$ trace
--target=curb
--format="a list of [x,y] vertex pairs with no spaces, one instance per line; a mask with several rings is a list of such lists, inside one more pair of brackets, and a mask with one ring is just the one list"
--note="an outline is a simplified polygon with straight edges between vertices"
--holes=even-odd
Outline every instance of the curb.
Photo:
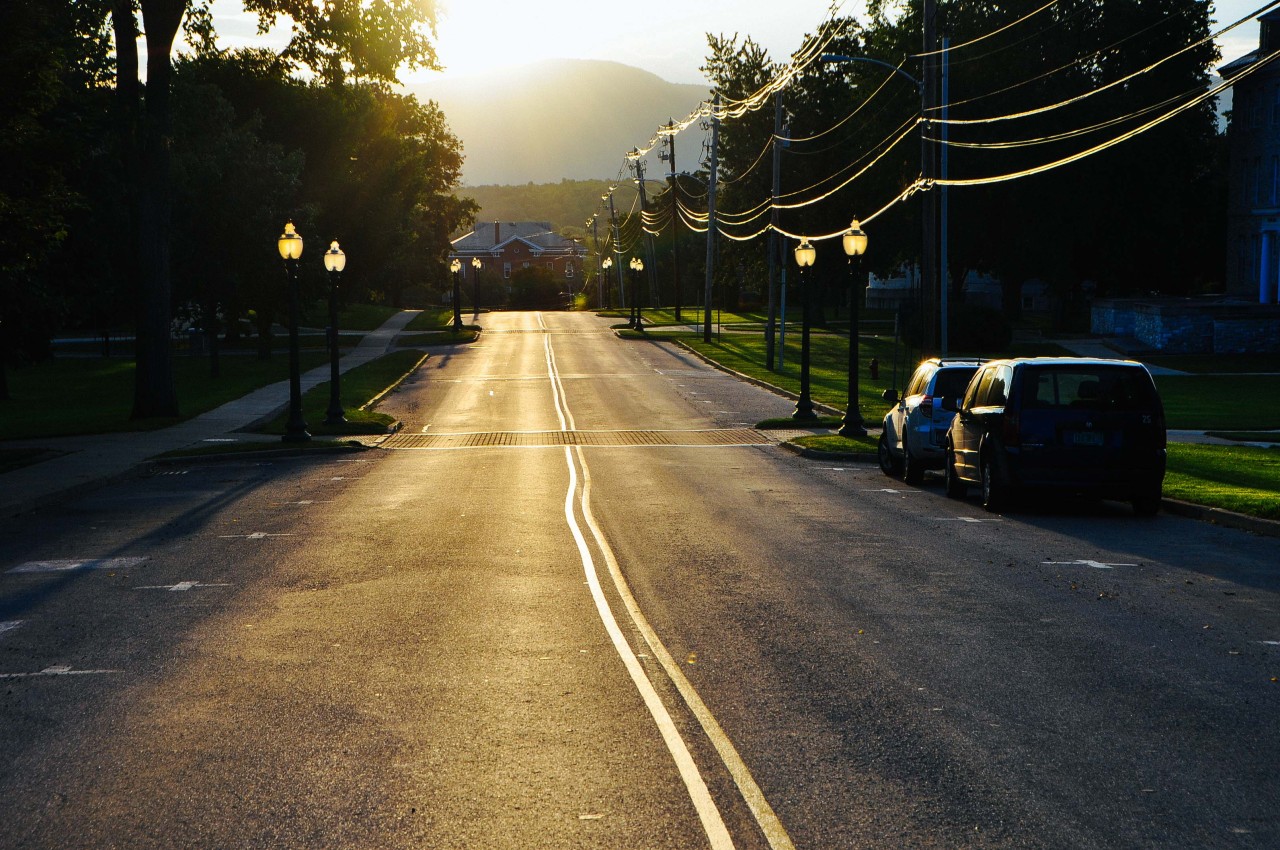
[[1168,513],[1207,522],[1225,527],[1252,532],[1263,536],[1280,537],[1280,521],[1256,517],[1215,507],[1205,506],[1174,499],[1164,498],[1161,503],[1162,509]]
[[245,451],[186,455],[160,458],[150,458],[139,465],[138,469],[144,472],[149,468],[228,460],[242,460],[264,458],[302,457],[314,455],[324,455],[362,452],[374,448],[367,445],[354,445],[350,443],[342,443],[333,445],[307,449],[299,448],[286,448],[266,449],[259,451]]
[[431,355],[429,353],[423,355],[407,372],[394,381],[391,385],[387,387],[364,404],[360,406],[359,410],[372,410],[382,399],[395,390],[427,361]]
[[879,464],[879,459],[875,454],[864,452],[835,452],[809,448],[800,446],[791,441],[785,441],[779,444],[784,449],[805,458],[816,460],[836,460],[872,464]]

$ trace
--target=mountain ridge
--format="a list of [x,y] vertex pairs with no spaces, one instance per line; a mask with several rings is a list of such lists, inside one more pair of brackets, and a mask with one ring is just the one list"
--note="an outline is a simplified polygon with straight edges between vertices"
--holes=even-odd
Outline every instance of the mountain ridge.
[[[609,179],[619,173],[627,150],[648,143],[661,123],[688,115],[709,93],[708,86],[667,82],[652,72],[608,60],[558,59],[450,79],[429,80],[404,87],[423,101],[434,100],[444,113],[449,126],[462,143],[465,158],[462,181],[466,186],[557,182],[561,180]],[[694,135],[684,147],[702,143],[701,135]]]

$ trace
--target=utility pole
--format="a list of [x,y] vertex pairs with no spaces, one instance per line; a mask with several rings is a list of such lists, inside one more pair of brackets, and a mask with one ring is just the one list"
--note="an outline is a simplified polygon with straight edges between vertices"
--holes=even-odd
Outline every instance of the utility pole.
[[922,193],[922,245],[921,294],[922,347],[925,351],[936,350],[937,337],[938,271],[937,241],[938,225],[938,199],[933,183],[936,176],[936,147],[929,142],[929,120],[937,101],[937,0],[923,0],[922,110],[920,128],[922,167],[921,177],[926,184]]
[[[940,355],[944,357],[949,354],[949,300],[950,292],[948,252],[949,208],[948,188],[945,183],[940,188],[940,276],[941,284],[940,313],[941,317],[940,332]],[[950,79],[949,56],[951,40],[947,34],[942,37],[941,65],[942,63],[941,126],[940,177],[944,182],[949,178],[948,157],[948,111]]]
[[772,156],[773,161],[771,227],[768,244],[768,291],[767,302],[768,312],[765,330],[766,354],[766,365],[769,370],[774,370],[777,305],[778,266],[781,255],[781,235],[777,232],[779,213],[776,205],[780,194],[781,141],[783,121],[783,110],[781,90],[775,94],[775,114]]
[[599,308],[603,310],[605,305],[604,294],[605,289],[602,269],[597,226],[598,222],[598,214],[593,213],[589,223],[592,229],[593,240],[597,262],[597,278],[598,298]]
[[643,156],[635,147],[629,158],[633,161],[641,208],[640,224],[644,236],[651,306],[657,306],[657,298],[655,272],[654,248],[652,235],[644,225],[644,214],[647,209],[647,197],[645,184]]
[[678,254],[678,211],[675,143],[675,125],[673,119],[669,119],[665,135],[667,154],[659,154],[660,158],[668,161],[670,166],[669,181],[672,245],[672,267],[673,273],[675,322],[682,323],[681,306],[681,293]]
[[720,96],[717,92],[713,100],[712,109],[712,128],[709,169],[707,250],[704,301],[703,305],[704,315],[703,342],[711,343],[711,311],[712,307],[716,232],[717,228],[716,215],[716,198],[718,163],[718,145]]
[[617,283],[620,301],[620,307],[629,305],[624,288],[620,258],[621,256],[620,239],[612,190],[617,187],[611,187],[610,192],[603,197],[608,200],[610,212],[614,260],[613,264],[617,271]]

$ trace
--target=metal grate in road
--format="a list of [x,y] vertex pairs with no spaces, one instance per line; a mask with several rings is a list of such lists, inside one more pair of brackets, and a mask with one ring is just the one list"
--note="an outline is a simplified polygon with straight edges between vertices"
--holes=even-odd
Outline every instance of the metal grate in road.
[[618,447],[651,446],[685,447],[690,446],[743,446],[772,444],[771,440],[761,432],[753,429],[719,429],[687,431],[560,431],[526,432],[495,432],[452,434],[432,434],[396,433],[380,444],[383,449],[447,449],[501,447],[550,447],[573,446]]

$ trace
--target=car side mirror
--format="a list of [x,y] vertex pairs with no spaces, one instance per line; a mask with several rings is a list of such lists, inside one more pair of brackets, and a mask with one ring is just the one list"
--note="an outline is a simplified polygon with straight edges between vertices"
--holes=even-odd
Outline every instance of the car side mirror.
[[898,395],[896,389],[890,388],[883,391],[882,398],[887,402],[891,404],[897,403],[898,399]]
[[942,397],[940,404],[942,410],[953,413],[958,412],[961,404],[961,399],[957,397]]

